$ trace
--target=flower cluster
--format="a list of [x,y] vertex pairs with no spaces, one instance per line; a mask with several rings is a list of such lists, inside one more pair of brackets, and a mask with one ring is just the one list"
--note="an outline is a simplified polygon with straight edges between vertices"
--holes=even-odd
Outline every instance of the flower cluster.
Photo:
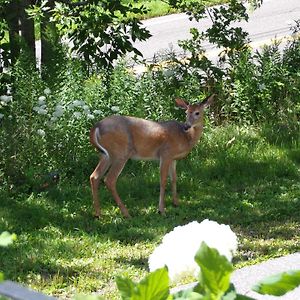
[[228,225],[219,224],[214,221],[206,220],[199,223],[195,221],[183,226],[178,226],[164,236],[162,242],[154,251],[150,256],[148,261],[150,271],[153,271],[166,265],[169,271],[169,276],[172,281],[177,281],[187,276],[192,276],[197,277],[199,271],[199,267],[194,259],[196,253],[203,241],[210,247],[218,250],[220,254],[226,256],[230,261],[237,248],[237,238],[235,234]]
[[[0,103],[2,107],[6,106],[13,100],[11,95],[1,95],[0,98]],[[2,113],[0,113],[0,120],[4,118],[4,114]]]

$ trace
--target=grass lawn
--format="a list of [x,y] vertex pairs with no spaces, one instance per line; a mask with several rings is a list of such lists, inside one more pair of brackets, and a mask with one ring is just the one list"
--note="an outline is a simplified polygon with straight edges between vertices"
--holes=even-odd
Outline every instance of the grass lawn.
[[[148,18],[162,16],[178,12],[173,8],[171,8],[167,1],[155,0],[139,0],[138,3],[143,5],[148,9],[148,13],[145,15],[141,17],[143,18]],[[206,0],[202,1],[206,6],[210,6],[220,4],[227,2],[227,0]],[[124,2],[127,2],[136,3],[136,1],[130,0],[124,0]]]
[[[88,178],[83,184],[73,184],[63,177],[57,188],[42,193],[26,195],[1,191],[0,231],[6,230],[16,233],[19,238],[10,248],[0,249],[0,270],[5,272],[7,278],[24,283],[37,290],[62,298],[70,298],[78,293],[99,293],[104,295],[106,299],[118,299],[115,282],[116,275],[130,276],[134,280],[140,280],[147,272],[147,260],[149,255],[161,240],[162,236],[177,226],[196,220],[201,221],[206,218],[229,225],[237,233],[239,240],[239,250],[233,261],[237,268],[244,265],[299,251],[300,207],[300,160],[299,135],[291,133],[286,126],[272,128],[237,127],[229,126],[214,128],[206,128],[203,138],[189,157],[178,163],[178,188],[181,201],[180,207],[172,208],[169,192],[167,200],[167,217],[162,217],[157,212],[159,189],[158,163],[130,161],[121,175],[118,186],[119,192],[133,217],[129,220],[124,220],[106,189],[101,189],[103,216],[101,220],[92,219],[92,205]],[[90,165],[91,173],[96,164],[97,158],[95,153],[95,165]]]

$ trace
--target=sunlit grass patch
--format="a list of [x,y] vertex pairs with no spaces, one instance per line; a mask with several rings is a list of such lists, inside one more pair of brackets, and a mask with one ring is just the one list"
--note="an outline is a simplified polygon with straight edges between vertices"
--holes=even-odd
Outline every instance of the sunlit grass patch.
[[99,187],[103,217],[99,220],[92,218],[92,203],[88,179],[80,184],[70,182],[64,177],[59,185],[45,192],[26,194],[13,194],[4,190],[1,195],[0,229],[17,233],[18,240],[9,248],[1,250],[0,269],[5,270],[6,278],[24,283],[40,291],[63,298],[69,298],[78,293],[95,293],[104,295],[106,299],[118,299],[115,282],[116,275],[124,275],[136,280],[141,279],[148,271],[148,257],[164,235],[178,225],[183,225],[195,220],[200,222],[206,218],[230,225],[239,238],[239,249],[234,261],[237,267],[298,251],[300,245],[299,232],[300,187],[298,183],[300,162],[297,133],[290,135],[281,132],[282,136],[274,140],[269,131],[259,127],[241,127],[229,125],[224,127],[211,128],[207,127],[199,144],[187,158],[178,162],[178,189],[181,205],[175,209],[171,204],[170,185],[167,191],[167,215],[163,217],[157,213],[159,193],[159,164],[155,162],[144,162],[130,161],[123,171],[118,182],[118,190],[133,218],[128,220],[123,219],[111,196],[103,186]]

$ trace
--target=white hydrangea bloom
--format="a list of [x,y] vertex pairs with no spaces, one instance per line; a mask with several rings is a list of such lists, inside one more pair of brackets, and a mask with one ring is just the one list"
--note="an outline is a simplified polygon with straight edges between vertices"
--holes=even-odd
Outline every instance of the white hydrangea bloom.
[[42,137],[46,136],[45,135],[45,131],[42,129],[38,129],[37,131],[38,135],[40,135]]
[[81,106],[81,101],[79,100],[74,100],[72,104],[74,106],[72,107]]
[[83,105],[83,107],[82,107],[84,111],[89,111],[90,110],[88,105]]
[[44,90],[44,94],[47,95],[51,94],[51,90],[49,88],[45,88]]
[[102,111],[100,110],[94,110],[94,114],[98,115],[102,114]]
[[63,106],[59,104],[57,104],[55,110],[53,114],[54,117],[58,118],[62,116],[63,116],[65,110]]
[[237,237],[228,225],[219,224],[214,221],[206,220],[199,223],[195,221],[183,226],[178,226],[164,236],[162,242],[154,251],[150,256],[148,261],[150,271],[153,271],[166,265],[169,271],[169,276],[172,281],[177,281],[188,275],[191,276],[197,277],[199,273],[199,267],[194,259],[196,253],[199,249],[202,242],[204,241],[209,247],[217,249],[221,255],[224,255],[231,261],[233,255],[237,249]]
[[7,95],[1,95],[0,98],[1,101],[7,103],[5,102],[9,102],[7,101],[8,97]]
[[38,104],[41,105],[45,104],[46,98],[45,96],[40,96],[38,99]]
[[46,115],[48,111],[46,110],[48,109],[40,108],[42,107],[38,108],[37,113],[42,115]]
[[64,113],[65,112],[61,110],[57,110],[53,112],[53,116],[57,118],[61,117]]
[[74,112],[73,116],[77,119],[80,119],[82,115],[80,112]]
[[0,113],[0,121],[4,116],[4,114]]
[[6,95],[2,95],[1,94],[0,99],[2,105],[6,105],[10,102],[12,101],[12,96]]
[[87,119],[88,119],[92,120],[95,119],[94,115],[92,114],[87,114]]
[[111,109],[113,112],[119,112],[120,110],[121,109],[117,106],[112,106]]

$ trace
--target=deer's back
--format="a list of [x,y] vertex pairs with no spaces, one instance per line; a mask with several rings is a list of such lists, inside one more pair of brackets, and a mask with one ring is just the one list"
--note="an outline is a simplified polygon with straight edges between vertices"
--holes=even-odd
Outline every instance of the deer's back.
[[185,139],[185,132],[183,124],[176,121],[156,122],[139,118],[124,116],[112,116],[102,120],[95,125],[99,128],[100,134],[100,144],[107,150],[109,154],[118,157],[141,159],[158,159],[165,152],[172,156],[172,152],[183,152],[178,147],[182,139]]

